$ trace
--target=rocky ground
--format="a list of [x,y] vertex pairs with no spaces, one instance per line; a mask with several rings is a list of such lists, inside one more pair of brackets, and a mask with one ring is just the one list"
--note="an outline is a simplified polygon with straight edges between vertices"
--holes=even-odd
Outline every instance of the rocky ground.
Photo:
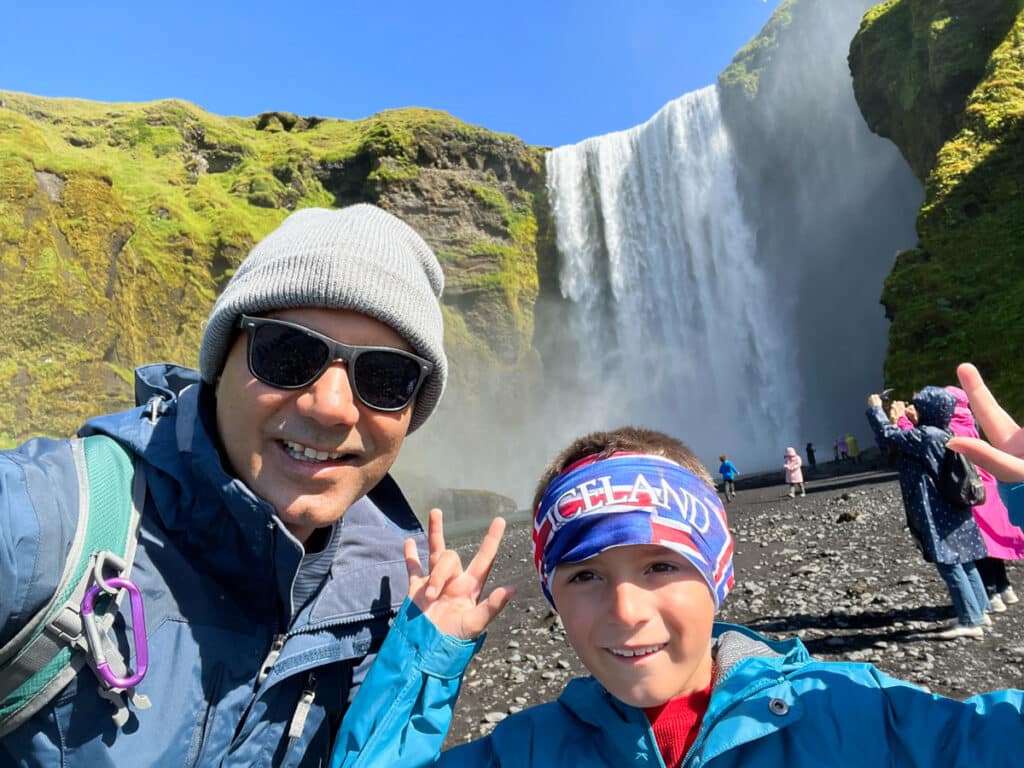
[[[736,544],[736,585],[718,618],[747,625],[773,639],[798,635],[819,659],[867,661],[890,674],[956,698],[1004,687],[1024,687],[1024,600],[994,617],[994,625],[983,639],[938,640],[935,636],[954,615],[944,586],[933,566],[922,561],[906,529],[898,484],[892,471],[848,464],[841,475],[825,464],[822,476],[807,483],[807,497],[790,500],[783,485],[743,490],[727,509]],[[530,527],[520,522],[510,527],[492,577],[493,583],[516,584],[519,594],[491,628],[486,644],[469,669],[448,742],[460,743],[485,733],[510,713],[557,696],[568,679],[585,673],[565,641],[564,632],[539,591],[530,553]],[[1024,561],[1009,563],[1010,580],[1024,599]]]

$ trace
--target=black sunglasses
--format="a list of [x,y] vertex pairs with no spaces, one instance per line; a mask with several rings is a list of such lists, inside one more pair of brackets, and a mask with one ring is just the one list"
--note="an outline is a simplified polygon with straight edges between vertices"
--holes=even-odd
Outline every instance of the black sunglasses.
[[388,412],[399,411],[408,406],[433,368],[433,363],[403,350],[389,347],[347,345],[300,325],[281,320],[242,315],[237,326],[246,332],[248,367],[253,376],[265,384],[282,389],[301,389],[314,383],[334,361],[339,359],[345,361],[351,388],[360,401],[370,408]]

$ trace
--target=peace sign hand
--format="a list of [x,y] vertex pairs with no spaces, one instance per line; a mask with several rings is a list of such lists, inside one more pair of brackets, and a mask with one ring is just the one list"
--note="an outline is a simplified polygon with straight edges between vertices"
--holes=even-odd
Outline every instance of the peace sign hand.
[[498,586],[480,603],[480,597],[496,556],[505,527],[505,521],[500,517],[493,520],[476,554],[465,569],[456,551],[446,549],[441,509],[433,509],[428,516],[429,574],[425,576],[412,538],[405,541],[404,551],[409,579],[409,596],[417,606],[431,621],[439,631],[467,641],[479,636],[506,605],[515,592],[512,586]]

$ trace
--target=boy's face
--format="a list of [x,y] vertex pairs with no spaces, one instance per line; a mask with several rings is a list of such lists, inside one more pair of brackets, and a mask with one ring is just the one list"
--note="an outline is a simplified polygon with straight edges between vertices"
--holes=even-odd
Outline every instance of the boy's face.
[[557,566],[550,590],[572,647],[592,675],[613,695],[625,703],[639,707],[658,706],[674,698],[703,689],[710,683],[712,664],[710,644],[715,607],[708,585],[692,564],[674,551],[655,545],[631,545],[611,548],[583,562]]

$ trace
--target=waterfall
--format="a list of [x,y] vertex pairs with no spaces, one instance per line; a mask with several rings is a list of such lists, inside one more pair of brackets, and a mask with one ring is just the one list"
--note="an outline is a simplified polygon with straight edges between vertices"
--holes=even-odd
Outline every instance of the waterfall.
[[673,100],[643,125],[552,150],[547,159],[548,189],[560,257],[559,287],[563,301],[553,339],[544,342],[545,366],[563,390],[572,390],[564,417],[586,430],[632,424],[656,428],[684,439],[713,470],[719,453],[728,453],[746,471],[778,465],[786,445],[799,445],[798,407],[802,390],[786,330],[792,326],[790,303],[777,299],[774,279],[757,259],[756,238],[740,200],[733,148],[722,121],[717,88],[711,86]]

